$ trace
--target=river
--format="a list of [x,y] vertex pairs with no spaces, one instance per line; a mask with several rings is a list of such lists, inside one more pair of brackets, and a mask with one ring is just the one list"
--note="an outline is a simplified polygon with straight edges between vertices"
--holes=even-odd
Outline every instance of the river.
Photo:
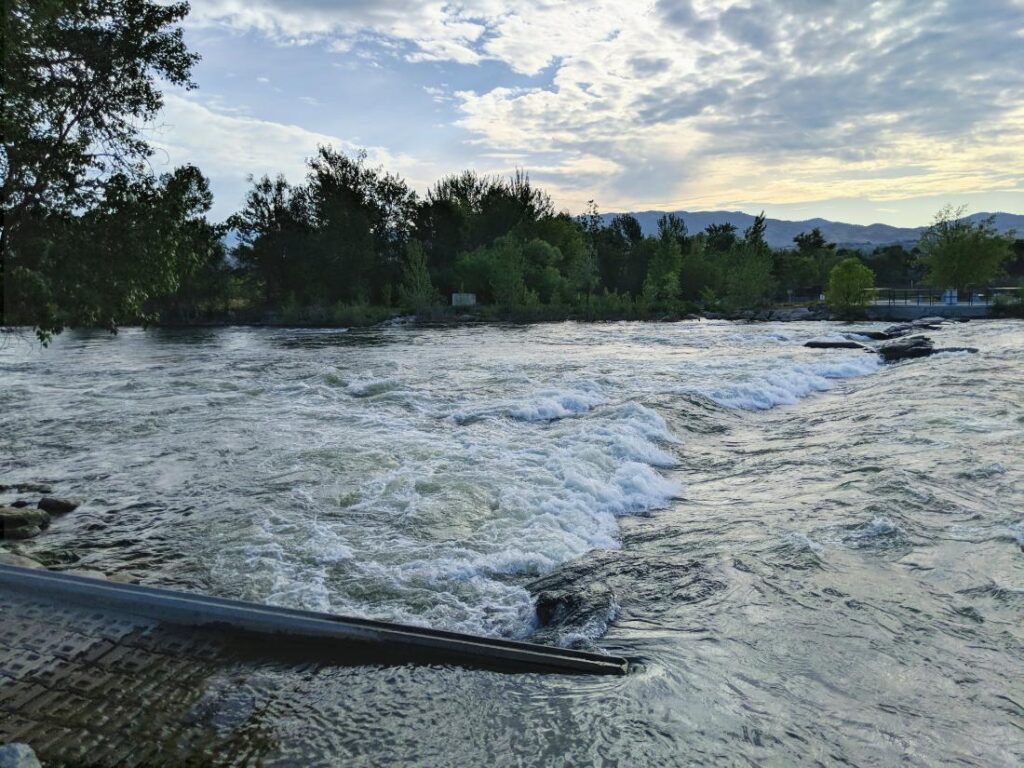
[[[0,482],[42,481],[87,502],[19,549],[51,565],[96,569],[153,584],[271,603],[593,649],[630,657],[635,671],[615,680],[503,674],[447,668],[338,667],[307,679],[268,669],[239,684],[260,699],[266,763],[483,765],[688,764],[1019,765],[1024,751],[1024,324],[981,320],[930,332],[940,346],[977,346],[979,354],[954,353],[888,366],[863,351],[806,349],[802,342],[849,329],[830,323],[746,324],[704,321],[354,330],[242,328],[65,333],[46,350],[26,337],[7,335],[0,343]],[[533,602],[538,592],[573,596],[572,608],[540,627]]]

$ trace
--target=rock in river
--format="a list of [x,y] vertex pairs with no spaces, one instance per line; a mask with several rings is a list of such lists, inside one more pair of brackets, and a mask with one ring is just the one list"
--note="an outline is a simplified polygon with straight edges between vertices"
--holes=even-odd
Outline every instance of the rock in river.
[[929,356],[935,352],[934,345],[931,339],[925,336],[916,335],[890,342],[879,347],[878,352],[886,362],[894,362],[902,360]]
[[43,497],[37,505],[39,509],[52,514],[62,514],[70,512],[77,508],[81,503],[79,500],[50,497]]
[[12,553],[4,552],[0,552],[0,565],[14,566],[33,569],[43,569],[46,567],[43,564],[33,559]]
[[880,341],[889,340],[898,336],[905,332],[893,334],[888,331],[860,330],[859,329],[847,332],[852,335],[864,337],[876,341]]
[[46,484],[34,483],[0,484],[0,492],[4,492],[12,490],[22,493],[34,493],[47,494],[52,492],[52,487]]
[[868,350],[868,347],[858,342],[850,340],[809,340],[803,346],[810,348],[831,349],[829,348],[850,349],[863,349]]
[[5,507],[0,507],[0,539],[22,539],[34,536],[50,525],[50,516],[46,511],[38,509]]

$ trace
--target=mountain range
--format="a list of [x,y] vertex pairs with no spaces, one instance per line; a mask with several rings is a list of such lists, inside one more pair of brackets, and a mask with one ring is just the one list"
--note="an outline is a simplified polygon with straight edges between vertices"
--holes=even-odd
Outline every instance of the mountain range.
[[[872,249],[877,246],[900,244],[909,247],[916,243],[927,227],[902,228],[884,224],[858,225],[818,218],[796,221],[767,218],[766,223],[766,241],[774,248],[793,247],[793,238],[798,234],[819,228],[826,239],[846,248]],[[702,231],[711,224],[732,223],[740,235],[755,220],[753,215],[737,211],[673,211],[675,215],[682,218],[690,234]],[[994,214],[978,213],[965,217],[973,222],[993,216],[996,229],[1003,233],[1014,231],[1020,237],[1024,237],[1024,215],[999,212]],[[666,211],[642,211],[631,213],[638,221],[645,236],[656,234],[658,220]],[[608,223],[618,214],[602,214],[603,223]]]

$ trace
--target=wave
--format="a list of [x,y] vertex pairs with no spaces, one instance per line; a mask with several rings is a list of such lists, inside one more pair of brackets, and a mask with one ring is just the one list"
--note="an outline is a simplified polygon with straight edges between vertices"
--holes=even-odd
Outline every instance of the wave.
[[[660,471],[678,465],[672,446],[679,443],[660,414],[633,400],[611,405],[598,384],[580,382],[462,408],[451,427],[438,431],[436,417],[424,420],[421,432],[412,431],[406,417],[372,399],[365,400],[367,433],[361,454],[350,458],[339,445],[337,461],[358,461],[373,454],[382,457],[365,465],[365,475],[332,510],[313,489],[307,497],[297,494],[295,512],[279,510],[246,532],[224,563],[242,560],[248,573],[260,573],[253,590],[272,602],[500,636],[526,637],[536,628],[533,598],[520,583],[597,549],[620,548],[618,516],[652,513],[682,495],[681,483]],[[564,643],[579,644],[604,632],[610,617],[591,626],[567,628]],[[401,432],[403,441],[399,460],[387,460],[385,436]],[[317,447],[319,461],[332,461],[329,449]],[[483,423],[481,429],[462,429],[462,425]],[[375,388],[368,378],[363,392]]]
[[606,402],[605,396],[595,387],[561,389],[553,388],[539,390],[523,398],[515,400],[507,400],[467,409],[461,409],[452,414],[453,420],[460,424],[470,424],[485,418],[504,417],[526,422],[547,422],[583,414]]
[[851,378],[868,375],[879,370],[881,366],[878,356],[859,354],[855,356],[812,363],[790,363],[790,367],[753,373],[745,380],[720,386],[702,388],[696,391],[724,407],[747,410],[766,410],[781,405],[791,405],[812,394],[830,390],[833,386],[833,380]]

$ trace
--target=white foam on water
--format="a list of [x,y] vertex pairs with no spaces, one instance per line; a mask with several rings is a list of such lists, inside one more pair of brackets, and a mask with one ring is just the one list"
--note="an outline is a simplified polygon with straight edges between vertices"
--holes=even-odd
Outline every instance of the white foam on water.
[[[414,435],[380,407],[378,432],[383,435],[403,429],[403,460],[389,467],[369,467],[348,501],[331,509],[320,499],[309,503],[320,511],[314,518],[304,503],[292,514],[277,512],[247,534],[242,556],[248,571],[267,574],[259,587],[271,602],[482,633],[526,637],[536,619],[525,581],[597,548],[619,548],[618,516],[645,513],[665,506],[681,493],[681,484],[658,471],[677,464],[670,447],[677,441],[659,414],[636,402],[594,407],[608,398],[592,384],[564,389],[541,389],[499,402],[477,404],[468,411],[487,414],[482,419]],[[578,418],[553,421],[533,417],[552,399]],[[525,408],[530,418],[516,418]]]
[[368,397],[390,391],[402,384],[394,378],[382,378],[366,377],[355,379],[348,382],[344,388],[347,393],[353,397],[361,398]]
[[746,410],[765,410],[781,405],[791,405],[812,394],[827,391],[833,387],[833,380],[864,376],[878,371],[881,366],[878,356],[861,353],[857,355],[810,363],[781,361],[770,370],[760,369],[741,377],[739,381],[719,386],[703,387],[695,390],[722,406]]
[[451,416],[457,423],[464,424],[490,417],[505,417],[528,422],[545,422],[583,414],[606,402],[605,396],[594,385],[584,385],[577,388],[565,389],[551,388],[539,390],[524,398],[505,400],[455,411]]

